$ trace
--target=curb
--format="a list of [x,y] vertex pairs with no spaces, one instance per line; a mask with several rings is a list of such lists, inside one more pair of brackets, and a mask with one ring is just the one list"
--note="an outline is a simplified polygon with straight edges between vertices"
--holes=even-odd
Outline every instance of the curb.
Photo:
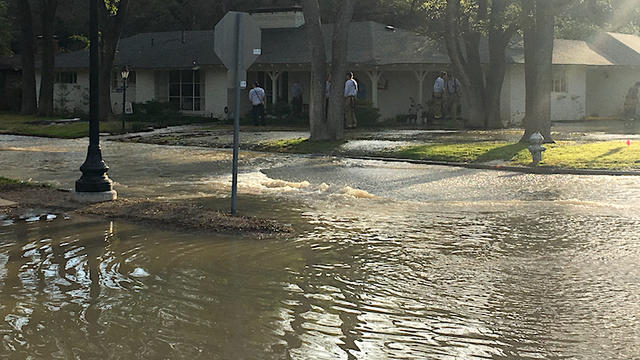
[[524,173],[548,175],[560,174],[579,175],[632,176],[640,176],[640,171],[603,170],[593,169],[574,169],[546,167],[531,167],[513,166],[491,165],[486,164],[464,163],[439,161],[381,157],[367,156],[352,156],[346,155],[345,158],[349,158],[363,160],[368,160],[392,162],[404,162],[414,164],[432,165],[487,170],[507,171]]

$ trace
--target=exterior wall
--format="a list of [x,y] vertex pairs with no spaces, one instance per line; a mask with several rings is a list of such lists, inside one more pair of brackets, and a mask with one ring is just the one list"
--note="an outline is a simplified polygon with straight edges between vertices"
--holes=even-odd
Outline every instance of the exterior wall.
[[505,77],[505,81],[503,85],[503,96],[507,90],[509,94],[508,101],[501,105],[508,109],[508,114],[503,120],[504,123],[506,118],[510,125],[517,126],[521,125],[525,114],[525,86],[524,65],[520,64],[513,65],[508,65]]
[[[551,92],[551,121],[566,120],[579,120],[584,119],[587,100],[586,93],[586,68],[583,66],[554,66],[554,72],[565,71],[567,86],[567,92]],[[501,98],[502,102],[501,107],[501,114],[504,124],[510,126],[517,126],[521,125],[525,114],[525,103],[526,97],[524,65],[520,64],[515,64],[507,67]]]
[[511,80],[512,72],[510,67],[505,68],[505,75],[503,84],[501,92],[500,105],[500,116],[503,126],[508,127],[513,126],[518,124],[513,124],[510,113],[511,99]]
[[260,28],[264,29],[277,28],[298,28],[304,24],[304,17],[302,11],[288,11],[286,12],[277,12],[255,13],[251,15]]
[[[58,83],[54,84],[54,110],[58,112],[83,113],[89,113],[89,75],[88,71],[77,71],[77,79],[76,83],[62,84]],[[41,72],[36,70],[36,94],[40,93],[39,92],[41,80]],[[38,100],[38,95],[36,95],[36,99]]]
[[587,88],[586,97],[586,117],[603,117],[605,118],[618,117],[622,115],[625,97],[629,88],[634,85],[636,81],[640,81],[640,68],[623,68],[610,66],[612,67],[588,67],[586,77]]
[[551,92],[551,121],[566,120],[581,120],[585,118],[586,100],[586,66],[554,66],[554,73],[557,74],[564,71],[567,83],[567,92]]
[[205,103],[204,110],[206,114],[212,114],[213,116],[221,119],[225,117],[224,108],[228,105],[227,90],[227,71],[224,69],[207,69],[205,70],[200,70],[205,72],[204,76],[205,84]]
[[[410,97],[414,98],[417,103],[418,82],[414,74],[408,71],[383,71],[381,80],[385,84],[378,87],[378,100],[381,119],[385,119],[392,118],[399,114],[408,114],[410,103]],[[423,105],[431,98],[433,81],[432,83],[428,75],[424,82],[423,99]],[[371,95],[370,84],[367,90],[369,99]],[[365,73],[359,78],[368,80]]]
[[149,70],[136,70],[136,81],[135,92],[136,102],[143,103],[154,100],[155,91],[155,87],[154,72]]

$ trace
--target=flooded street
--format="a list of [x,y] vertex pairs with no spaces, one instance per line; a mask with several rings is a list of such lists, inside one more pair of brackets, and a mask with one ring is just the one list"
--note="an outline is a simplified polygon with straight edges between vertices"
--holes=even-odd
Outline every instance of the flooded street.
[[[273,218],[294,226],[295,234],[262,240],[244,235],[210,235],[174,232],[121,222],[78,217],[44,216],[38,211],[20,221],[0,219],[0,358],[67,359],[212,359],[635,359],[640,353],[640,177],[538,175],[347,159],[241,152],[239,213]],[[189,147],[170,147],[131,143],[103,142],[103,154],[120,197],[188,198],[222,208],[228,207],[231,151]],[[62,188],[72,188],[86,153],[87,140],[59,140],[0,135],[0,176],[48,182]]]

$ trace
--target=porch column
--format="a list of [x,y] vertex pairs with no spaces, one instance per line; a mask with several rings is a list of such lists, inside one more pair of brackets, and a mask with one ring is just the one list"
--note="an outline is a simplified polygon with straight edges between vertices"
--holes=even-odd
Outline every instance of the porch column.
[[278,89],[277,85],[277,81],[281,74],[279,71],[269,71],[271,72],[267,72],[267,73],[270,78],[272,82],[272,103],[274,106],[277,102]]
[[378,83],[383,71],[379,71],[375,70],[376,71],[368,71],[367,73],[371,81],[371,89],[372,103],[374,108],[378,108]]
[[414,70],[414,75],[416,76],[418,83],[417,101],[416,102],[419,106],[417,113],[416,123],[421,125],[422,121],[423,98],[423,84],[426,76],[429,72],[422,70]]

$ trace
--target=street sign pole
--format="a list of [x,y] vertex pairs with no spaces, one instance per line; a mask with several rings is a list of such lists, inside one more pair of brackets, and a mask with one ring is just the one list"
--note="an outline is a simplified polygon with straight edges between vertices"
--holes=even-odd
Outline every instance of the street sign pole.
[[237,194],[238,172],[239,142],[240,110],[240,99],[241,95],[240,82],[240,67],[242,54],[241,49],[242,49],[241,22],[241,16],[238,12],[235,17],[236,19],[235,38],[236,46],[235,50],[236,58],[234,76],[234,85],[236,89],[235,110],[233,145],[232,193],[231,214],[235,216],[237,209]]
[[214,44],[216,54],[228,70],[228,77],[229,81],[228,90],[229,101],[235,89],[234,124],[234,135],[232,175],[231,214],[235,216],[237,209],[238,166],[239,152],[239,132],[241,104],[241,91],[246,85],[246,71],[256,60],[261,54],[261,30],[248,13],[238,12],[228,12],[216,26]]

